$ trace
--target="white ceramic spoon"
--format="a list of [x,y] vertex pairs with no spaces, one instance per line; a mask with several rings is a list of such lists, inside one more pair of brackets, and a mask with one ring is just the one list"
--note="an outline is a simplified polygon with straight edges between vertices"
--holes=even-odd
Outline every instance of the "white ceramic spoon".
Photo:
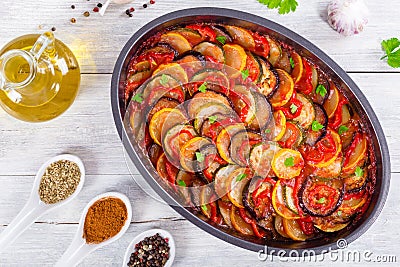
[[168,231],[160,229],[153,229],[146,231],[136,236],[129,245],[126,251],[123,264],[122,267],[127,267],[127,265],[130,259],[131,254],[136,251],[135,246],[137,244],[145,238],[148,237],[152,236],[158,233],[159,233],[161,237],[169,239],[168,244],[170,248],[169,254],[169,258],[164,267],[171,267],[175,257],[175,251],[176,249],[174,240],[172,236]]
[[[99,248],[109,244],[119,239],[127,230],[130,224],[132,216],[132,210],[130,202],[128,198],[124,195],[120,193],[114,192],[109,192],[97,196],[90,201],[85,208],[82,214],[77,232],[73,240],[70,245],[56,265],[56,267],[70,267],[75,266],[84,258],[89,254],[95,250]],[[87,244],[83,236],[83,229],[86,216],[88,209],[98,200],[107,197],[111,197],[118,198],[122,200],[126,206],[127,210],[127,217],[126,221],[124,225],[118,234],[111,238],[101,243],[97,244]]]
[[102,17],[103,16],[106,10],[111,2],[119,4],[124,4],[134,1],[132,0],[107,0],[103,5],[100,10],[99,13]]
[[[85,178],[85,169],[82,161],[76,156],[67,154],[63,154],[52,158],[42,165],[36,175],[30,196],[25,206],[0,235],[0,251],[4,250],[9,245],[31,225],[36,220],[41,216],[51,210],[66,204],[76,197],[82,189]],[[74,193],[66,199],[54,204],[47,204],[41,201],[39,194],[39,188],[42,177],[46,169],[50,164],[60,160],[68,160],[76,163],[80,169],[81,175],[80,181]]]

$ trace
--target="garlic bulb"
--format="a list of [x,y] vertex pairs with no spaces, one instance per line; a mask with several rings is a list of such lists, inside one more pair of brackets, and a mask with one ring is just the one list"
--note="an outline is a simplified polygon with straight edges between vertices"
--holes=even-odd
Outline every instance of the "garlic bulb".
[[347,36],[357,34],[361,32],[364,28],[368,21],[367,17],[369,13],[368,9],[363,0],[332,0],[328,6],[328,22],[330,26],[341,34]]

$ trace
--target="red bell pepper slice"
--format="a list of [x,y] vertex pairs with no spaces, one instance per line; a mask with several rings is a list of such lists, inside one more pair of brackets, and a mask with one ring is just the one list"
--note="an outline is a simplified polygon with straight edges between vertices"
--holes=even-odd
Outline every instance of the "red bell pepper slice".
[[216,33],[211,27],[204,25],[192,24],[185,27],[196,31],[198,31],[203,38],[211,42],[216,42]]

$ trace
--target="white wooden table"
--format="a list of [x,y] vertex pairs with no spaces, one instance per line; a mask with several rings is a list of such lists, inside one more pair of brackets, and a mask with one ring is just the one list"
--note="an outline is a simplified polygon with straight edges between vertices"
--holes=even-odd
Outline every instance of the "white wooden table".
[[[114,64],[122,47],[134,32],[154,18],[178,9],[201,6],[225,7],[245,11],[271,19],[295,31],[317,45],[342,66],[358,84],[370,102],[382,124],[389,144],[392,166],[392,179],[388,200],[382,213],[373,226],[361,237],[349,246],[348,250],[371,250],[374,256],[383,255],[395,255],[400,262],[400,214],[398,206],[400,202],[400,142],[399,126],[400,122],[400,70],[391,69],[379,59],[382,55],[380,40],[400,36],[400,1],[366,1],[371,11],[369,24],[361,35],[343,39],[325,23],[327,0],[300,1],[296,13],[282,16],[253,0],[221,0],[217,1],[201,0],[192,1],[158,0],[146,9],[141,8],[144,1],[135,1],[130,5],[111,5],[103,18],[94,12],[87,19],[82,13],[93,8],[98,1],[74,0],[36,0],[24,1],[2,0],[0,10],[0,46],[20,35],[31,33],[41,33],[56,26],[56,36],[68,45],[75,52],[81,66],[82,78],[81,89],[76,101],[66,113],[52,121],[40,124],[30,124],[18,121],[0,110],[0,232],[6,227],[23,206],[29,195],[35,172],[44,161],[60,153],[72,153],[82,157],[87,169],[87,181],[81,194],[68,205],[41,218],[34,224],[5,252],[0,254],[0,266],[44,266],[53,265],[68,246],[76,230],[81,211],[88,201],[96,195],[109,191],[118,191],[128,195],[134,208],[133,221],[127,233],[118,241],[91,254],[82,262],[82,266],[120,266],[127,245],[137,233],[155,227],[160,227],[170,231],[176,239],[177,251],[175,266],[268,266],[270,261],[262,262],[257,259],[257,254],[231,245],[212,236],[194,226],[167,206],[151,199],[135,184],[125,163],[123,149],[115,128],[110,107],[110,82]],[[356,266],[355,262],[331,262],[328,257],[322,262],[306,263],[313,266],[330,265]],[[131,6],[136,8],[132,18],[128,18],[123,11]],[[285,262],[275,259],[276,266],[285,266]],[[70,21],[72,16],[78,20],[74,25]],[[374,267],[378,263],[363,263]],[[73,10],[69,7],[73,4],[77,7]],[[289,263],[298,266],[305,263]]]

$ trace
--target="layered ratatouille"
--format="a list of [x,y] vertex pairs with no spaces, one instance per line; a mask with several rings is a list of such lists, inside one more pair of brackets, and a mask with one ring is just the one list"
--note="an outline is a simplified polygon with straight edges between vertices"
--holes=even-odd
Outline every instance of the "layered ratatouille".
[[125,90],[131,134],[150,159],[162,180],[183,205],[218,227],[229,228],[243,235],[271,239],[289,239],[303,241],[320,237],[349,227],[365,212],[374,189],[376,169],[369,134],[363,126],[363,122],[337,84],[309,59],[297,53],[294,49],[270,36],[235,26],[216,24],[192,24],[184,26],[177,26],[156,34],[142,45],[129,64]]

